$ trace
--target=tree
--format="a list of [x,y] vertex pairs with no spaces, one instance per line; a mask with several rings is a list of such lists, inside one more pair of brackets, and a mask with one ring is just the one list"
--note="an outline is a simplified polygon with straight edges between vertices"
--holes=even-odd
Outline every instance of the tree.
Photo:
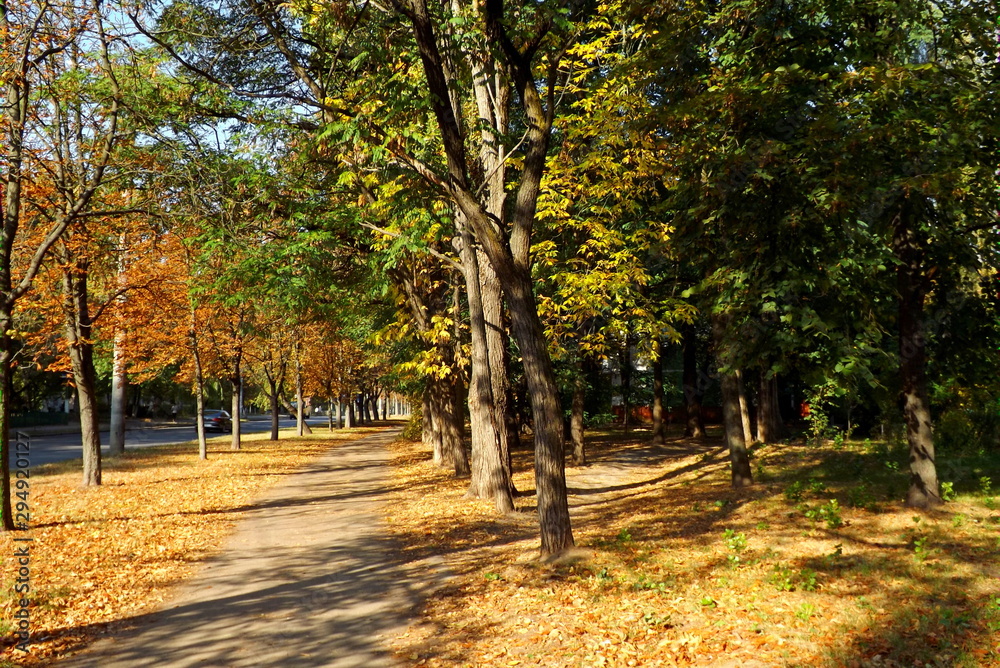
[[[119,91],[110,56],[111,40],[105,30],[106,9],[97,4],[24,3],[12,6],[5,2],[0,5],[0,34],[4,76],[2,109],[3,179],[3,228],[0,237],[0,433],[0,481],[3,499],[3,525],[6,530],[14,529],[9,502],[9,397],[13,340],[10,333],[16,303],[29,291],[45,257],[70,224],[89,213],[92,200],[103,183],[118,137]],[[65,109],[67,89],[63,84],[67,72],[79,71],[85,54],[95,54],[94,60],[86,62],[107,87],[102,94],[88,99],[87,115],[72,119],[74,130],[87,136],[89,141],[75,146],[80,170],[72,172],[53,170],[48,155],[64,155],[59,138],[48,133]],[[86,451],[90,465],[84,480],[89,484],[100,483],[99,452]],[[43,175],[61,190],[37,190],[23,186]],[[15,268],[15,257],[27,258],[25,265]],[[22,246],[27,232],[32,238],[30,245]],[[45,138],[58,140],[52,145],[46,145]],[[39,195],[52,201],[33,199]]]

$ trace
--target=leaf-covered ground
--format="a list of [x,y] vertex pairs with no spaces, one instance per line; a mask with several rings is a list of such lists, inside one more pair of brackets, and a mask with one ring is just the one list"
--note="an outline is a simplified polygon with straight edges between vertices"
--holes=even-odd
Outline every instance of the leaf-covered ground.
[[485,503],[463,499],[466,484],[435,468],[419,444],[395,443],[397,498],[387,519],[413,557],[442,556],[456,577],[421,610],[423,625],[396,640],[398,655],[412,666],[957,666],[1000,666],[1000,499],[992,498],[1000,473],[995,460],[968,458],[950,463],[952,473],[961,468],[962,479],[977,481],[942,510],[925,513],[903,508],[905,453],[878,443],[767,445],[754,453],[758,485],[740,493],[729,488],[726,457],[717,438],[703,443],[673,437],[665,447],[650,447],[638,431],[632,436],[603,434],[591,444],[592,465],[567,470],[575,535],[581,553],[575,561],[551,565],[538,562],[529,451],[517,452],[519,514],[498,518]]
[[356,429],[328,433],[322,430],[311,436],[268,441],[265,435],[245,436],[242,451],[229,450],[229,436],[210,439],[208,461],[197,460],[197,445],[164,446],[134,450],[121,457],[104,459],[104,485],[88,489],[80,486],[79,460],[37,467],[31,471],[30,504],[32,515],[30,527],[31,651],[27,655],[14,649],[11,620],[18,604],[12,592],[17,568],[13,557],[17,535],[0,533],[0,571],[3,579],[0,594],[0,665],[46,665],[53,657],[83,645],[96,636],[114,631],[114,623],[157,607],[171,587],[190,575],[195,565],[215,552],[233,525],[261,493],[283,476],[326,452],[334,441],[353,439],[374,429]]

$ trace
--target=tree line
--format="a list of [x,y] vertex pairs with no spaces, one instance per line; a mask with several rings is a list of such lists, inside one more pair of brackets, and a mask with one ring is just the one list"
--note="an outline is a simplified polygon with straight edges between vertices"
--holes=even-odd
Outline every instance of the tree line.
[[[781,437],[780,388],[795,382],[815,421],[837,410],[902,425],[910,455],[908,504],[923,508],[941,503],[933,425],[937,416],[966,420],[966,432],[996,448],[997,258],[997,42],[988,3],[902,1],[540,2],[398,0],[331,4],[185,1],[119,5],[3,4],[5,57],[4,159],[3,386],[10,389],[18,351],[38,348],[58,316],[76,389],[91,383],[95,314],[122,323],[108,353],[125,374],[164,366],[152,358],[171,350],[196,389],[208,373],[241,382],[244,360],[254,356],[274,409],[280,376],[338,340],[420,399],[424,440],[435,461],[470,479],[469,495],[512,511],[511,450],[519,442],[518,397],[529,404],[542,553],[555,555],[573,546],[564,471],[566,449],[581,464],[588,379],[611,360],[622,370],[626,421],[634,356],[652,362],[654,439],[663,439],[665,358],[678,357],[688,433],[701,436],[702,379],[716,376],[734,487],[753,484],[749,445]],[[319,376],[340,374],[346,363],[333,356]],[[169,343],[130,334],[162,330]],[[0,427],[10,424],[7,390]]]

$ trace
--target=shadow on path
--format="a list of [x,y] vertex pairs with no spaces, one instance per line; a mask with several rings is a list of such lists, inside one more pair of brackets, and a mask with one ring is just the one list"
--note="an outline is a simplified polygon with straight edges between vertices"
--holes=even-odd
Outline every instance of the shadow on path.
[[192,667],[296,666],[300,667],[397,666],[387,649],[388,640],[405,629],[416,604],[444,578],[435,568],[420,562],[404,563],[397,545],[381,530],[379,509],[387,490],[387,444],[397,433],[393,431],[335,446],[316,463],[290,476],[264,496],[239,524],[221,552],[180,589],[163,610],[134,618],[77,656],[56,663],[59,668]]

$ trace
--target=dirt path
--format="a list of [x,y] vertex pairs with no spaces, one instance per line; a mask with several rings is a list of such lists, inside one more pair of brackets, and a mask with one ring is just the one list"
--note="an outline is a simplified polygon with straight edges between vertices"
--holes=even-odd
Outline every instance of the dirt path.
[[332,667],[374,667],[398,665],[386,649],[389,640],[408,625],[413,608],[437,581],[434,570],[425,564],[401,564],[395,545],[380,527],[380,506],[385,500],[388,476],[386,443],[396,436],[396,430],[333,447],[330,452],[306,469],[291,475],[259,500],[256,509],[240,522],[221,553],[176,593],[163,610],[135,619],[130,627],[92,645],[82,653],[58,663],[59,668],[138,668],[147,666],[217,668],[261,666]]

